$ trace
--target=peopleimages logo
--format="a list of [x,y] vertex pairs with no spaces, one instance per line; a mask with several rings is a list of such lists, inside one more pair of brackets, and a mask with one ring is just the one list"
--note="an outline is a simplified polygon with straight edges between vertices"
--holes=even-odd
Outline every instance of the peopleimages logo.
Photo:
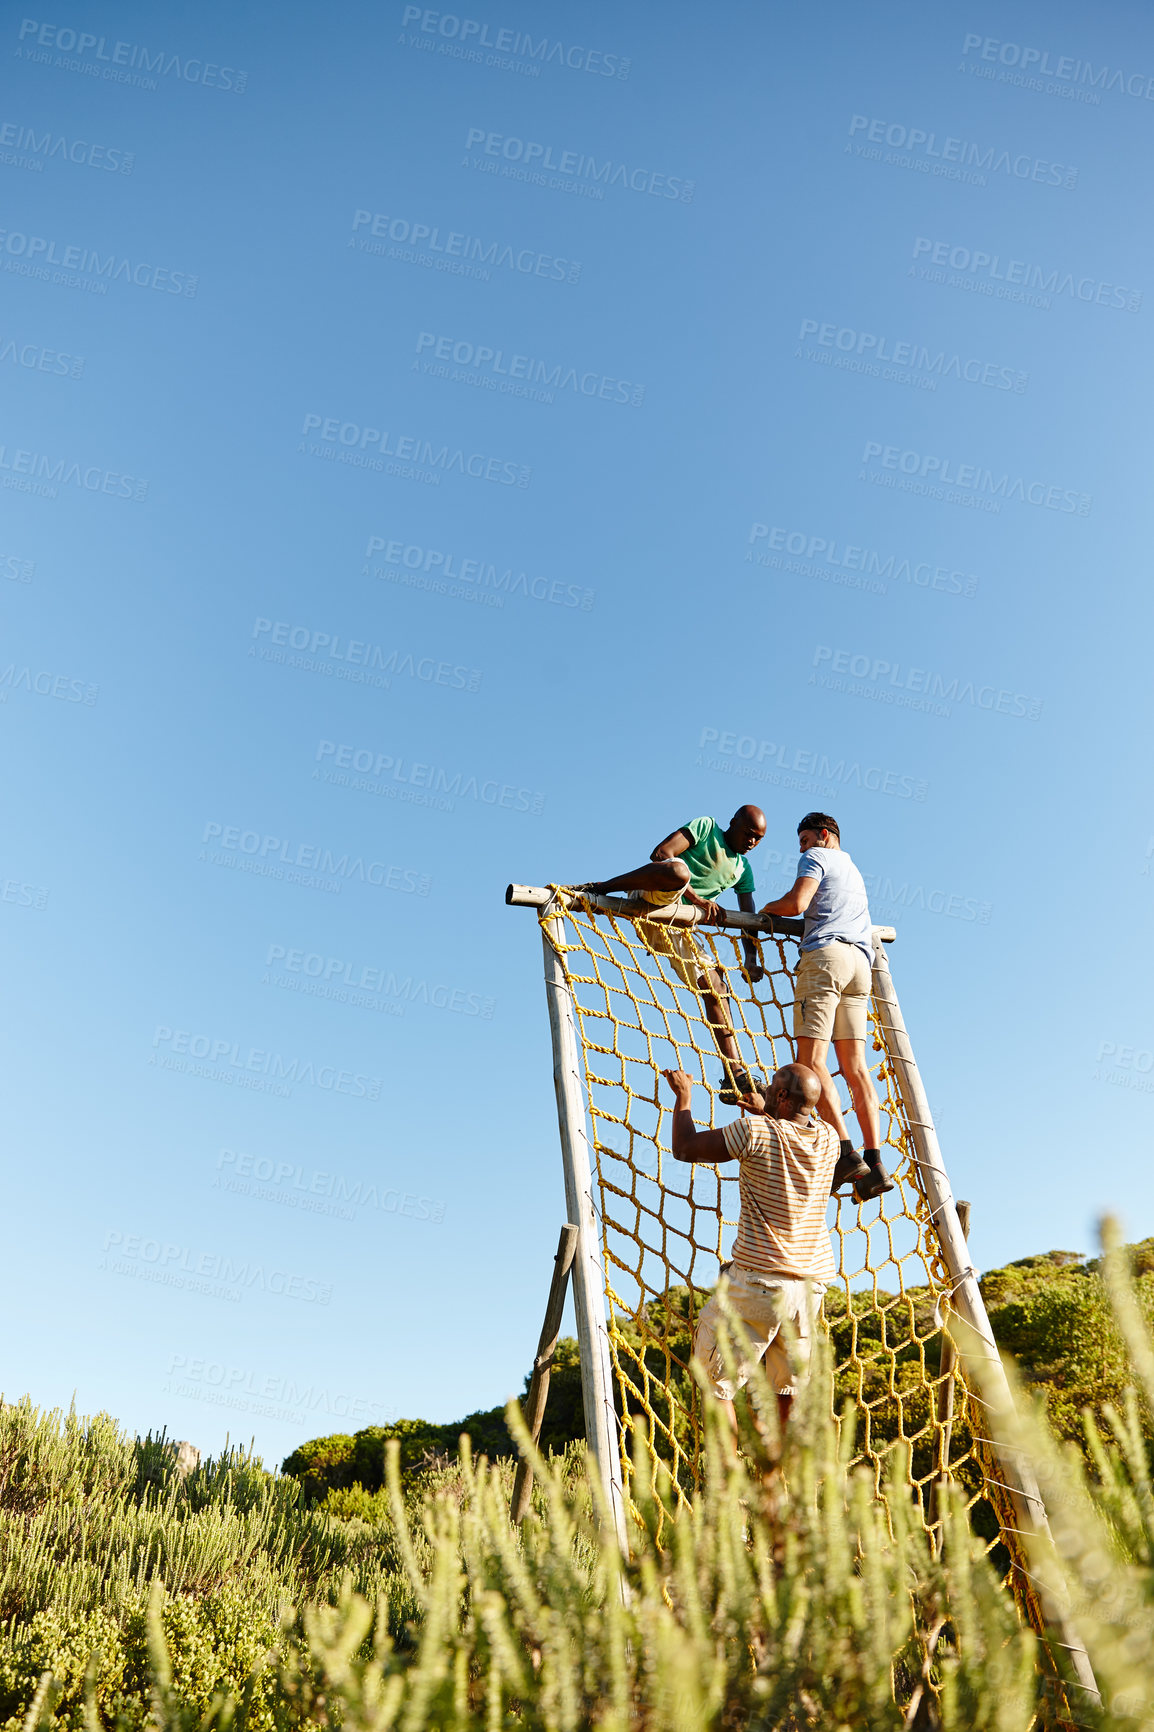
[[[555,65],[579,72],[626,80],[632,64],[628,58],[542,36],[536,39],[528,33],[511,28],[494,28],[491,35],[489,23],[407,4],[402,14],[402,26],[416,25],[420,32],[440,40],[440,52],[459,44],[457,57],[483,60],[487,57],[474,51],[482,49],[534,64],[533,71],[538,74],[540,65]],[[432,50],[434,42],[426,44]]]
[[1,122],[0,127],[0,146],[27,154],[18,165],[42,170],[44,160],[59,160],[108,172],[132,174],[135,162],[134,153],[118,148],[56,134],[50,130],[38,131],[35,127],[16,122]]
[[7,703],[9,691],[25,691],[64,702],[81,703],[90,707],[96,704],[100,690],[99,686],[68,675],[47,670],[34,670],[29,666],[19,667],[14,662],[6,666],[0,665],[0,703]]
[[183,82],[240,93],[245,90],[248,73],[198,58],[183,58],[176,53],[119,40],[110,44],[110,38],[25,18],[19,26],[18,41],[26,46],[16,49],[16,56],[38,62],[51,62],[51,54],[34,52],[38,48],[78,57],[72,62],[57,58],[56,64],[107,79],[158,89],[154,78],[134,76],[134,72],[173,78]]
[[53,375],[80,379],[83,375],[86,363],[85,357],[79,357],[37,344],[27,343],[17,339],[0,336],[0,363],[7,361],[16,366]]
[[[431,884],[430,878],[414,869],[336,851],[319,843],[307,844],[235,826],[226,826],[216,821],[207,821],[202,834],[202,844],[215,843],[214,855],[200,854],[201,861],[251,867],[260,875],[295,879],[298,875],[293,869],[327,875],[336,882],[356,882],[409,894],[428,895]],[[229,851],[231,856],[221,855],[221,851]]]
[[398,569],[390,573],[380,566],[371,571],[368,565],[362,566],[362,575],[407,583],[413,587],[454,594],[500,607],[506,596],[521,595],[527,599],[587,612],[593,609],[596,593],[593,589],[542,576],[531,577],[506,565],[502,571],[496,562],[462,556],[456,552],[434,549],[373,535],[369,538],[365,553],[366,560],[381,552],[385,564]]
[[[299,1207],[305,1212],[355,1220],[359,1208],[375,1209],[381,1212],[439,1224],[444,1219],[445,1202],[362,1180],[353,1180],[331,1172],[314,1170],[222,1148],[217,1163],[218,1172],[212,1187],[287,1207]],[[222,1176],[220,1169],[231,1166],[233,1173]]]
[[1103,1039],[1099,1044],[1097,1058],[1099,1068],[1094,1071],[1093,1078],[1116,1086],[1147,1093],[1154,1093],[1154,1051]]
[[59,486],[74,486],[81,490],[142,503],[147,497],[149,482],[120,472],[65,458],[55,458],[45,454],[0,444],[0,473],[3,487],[47,498],[56,498]]
[[[425,264],[445,271],[490,280],[490,269],[506,269],[516,274],[574,284],[580,279],[582,264],[533,249],[494,241],[486,243],[477,237],[453,230],[442,231],[440,226],[358,209],[354,212],[352,228],[356,241],[350,240],[359,250]],[[367,225],[372,240],[357,232]]]
[[[833,675],[849,675],[857,685],[830,679],[827,673],[811,674],[810,682],[887,703],[949,715],[948,704],[957,703],[1005,715],[1038,720],[1043,700],[990,685],[980,685],[956,675],[949,678],[935,671],[915,667],[903,668],[899,662],[820,644],[814,650],[811,666],[830,670]],[[910,693],[926,701],[910,701]]]
[[892,376],[881,371],[881,364],[890,363],[895,368],[907,368],[942,379],[951,378],[1003,391],[1024,392],[1028,381],[1028,373],[992,362],[932,348],[912,340],[895,340],[887,336],[807,318],[801,322],[798,339],[802,344],[812,339],[819,345],[838,354],[827,357],[832,365],[839,365],[843,357],[852,357],[865,363],[864,370],[876,376]]
[[[826,577],[851,587],[866,588],[885,595],[890,581],[956,595],[973,596],[978,588],[978,577],[949,566],[888,554],[823,535],[754,523],[749,530],[747,560],[800,575]],[[783,553],[791,557],[784,560],[776,556]],[[765,541],[765,549],[758,548],[757,543]]]
[[33,582],[36,567],[34,561],[15,554],[0,552],[0,578],[26,584]]
[[[452,811],[454,799],[468,799],[502,809],[542,814],[546,797],[544,793],[460,770],[450,771],[433,763],[409,760],[401,756],[347,743],[320,740],[314,758],[322,764],[331,759],[331,767],[313,771],[314,779],[424,805],[433,805]],[[426,790],[428,796],[409,790]]]
[[43,911],[47,906],[49,891],[47,887],[33,885],[17,879],[0,877],[0,902],[31,908],[37,911]]
[[287,1059],[278,1053],[256,1048],[242,1049],[237,1042],[158,1024],[153,1039],[154,1052],[149,1064],[161,1063],[164,1068],[187,1068],[163,1065],[163,1059],[171,1054],[204,1061],[210,1068],[230,1067],[234,1072],[272,1079],[290,1085],[300,1084],[339,1094],[375,1101],[379,1101],[383,1080],[349,1070],[298,1058]]
[[[989,509],[1000,510],[1000,500],[1015,500],[1035,507],[1084,516],[1090,515],[1092,495],[1057,485],[1005,473],[1000,475],[978,463],[959,463],[954,457],[922,453],[867,440],[860,460],[867,466],[862,479],[884,479],[880,472],[889,471],[930,484],[925,490],[932,497],[950,497],[944,491],[947,486],[955,487],[976,500],[986,500]],[[879,470],[870,470],[877,463]]]
[[303,1419],[318,1412],[358,1424],[384,1423],[397,1417],[396,1412],[381,1403],[280,1376],[264,1375],[250,1369],[173,1351],[167,1367],[167,1378],[180,1380],[175,1387],[166,1382],[161,1391],[274,1418]]
[[[576,395],[639,407],[644,400],[645,386],[560,363],[554,365],[528,355],[506,352],[501,348],[422,331],[417,335],[416,356],[429,355],[429,359],[413,363],[425,373],[467,383],[478,383],[494,391],[551,402],[553,391],[570,390]],[[433,366],[432,362],[453,364]]]
[[5,270],[46,280],[59,280],[46,267],[55,266],[63,273],[75,273],[105,285],[109,282],[120,281],[145,289],[193,298],[197,293],[199,277],[111,252],[103,254],[91,248],[16,231],[0,229],[0,246],[5,256],[3,262]]
[[[267,949],[265,965],[268,970],[280,964],[285,974],[296,977],[291,984],[307,996],[318,996],[357,1003],[359,996],[379,994],[414,1004],[424,1004],[458,1014],[492,1020],[495,1004],[494,997],[408,975],[403,976],[383,965],[361,964],[272,942]],[[283,980],[267,973],[262,978],[262,984],[287,984]]]
[[903,914],[918,909],[931,913],[970,922],[988,924],[992,910],[989,901],[906,881],[899,884],[887,876],[867,873],[863,875],[871,910],[876,918],[878,912]]
[[[799,748],[705,725],[701,731],[696,766],[802,792],[813,792],[822,787],[838,791],[853,787],[898,798],[925,801],[929,784],[923,779],[842,756],[831,755],[812,748]],[[707,759],[703,754],[706,747],[714,747],[717,755]]]
[[975,56],[978,60],[1042,77],[1049,77],[1101,91],[1112,91],[1142,100],[1154,100],[1154,75],[1113,68],[1106,62],[1096,69],[1091,62],[1071,57],[1054,55],[1052,64],[1051,50],[1007,42],[970,32],[964,37],[963,57]]
[[219,1282],[225,1291],[214,1295],[238,1299],[245,1288],[312,1303],[330,1304],[332,1284],[306,1275],[279,1269],[267,1269],[260,1263],[235,1262],[225,1254],[203,1251],[139,1234],[127,1234],[114,1230],[107,1232],[102,1249],[105,1255],[99,1267],[118,1273],[142,1274],[163,1284],[203,1291],[203,1281]]
[[[1062,269],[1010,258],[1003,259],[999,254],[926,237],[916,237],[912,256],[941,271],[948,270],[974,279],[984,293],[1008,299],[1027,299],[1031,295],[1055,296],[1066,295],[1079,302],[1138,313],[1142,302],[1142,291]],[[926,274],[915,265],[910,268],[909,275]]]
[[[695,182],[606,158],[600,161],[593,155],[474,127],[468,130],[466,142],[466,162],[483,163],[485,158],[499,158],[509,167],[515,165],[542,175],[547,171],[577,186],[585,183],[593,196],[603,196],[602,187],[614,186],[641,194],[688,203],[693,201]],[[499,172],[497,164],[492,163],[492,172]]]
[[[982,146],[962,138],[943,136],[918,128],[855,114],[851,118],[848,135],[858,144],[845,146],[846,150],[948,178],[960,179],[985,186],[987,173],[1068,189],[1076,187],[1079,170],[1066,165],[992,146]],[[908,152],[905,157],[882,156],[880,151],[861,150],[862,143]]]
[[467,476],[506,486],[529,487],[532,471],[528,466],[480,453],[467,454],[460,448],[453,449],[416,435],[396,435],[385,429],[308,412],[303,419],[302,434],[317,432],[322,444],[299,445],[298,452],[350,464],[355,467],[439,483],[442,473],[458,472]]
[[[252,636],[255,641],[267,636],[272,646],[283,646],[306,654],[295,663],[288,657],[286,665],[302,665],[309,671],[343,672],[347,667],[350,679],[357,670],[378,671],[385,689],[390,685],[393,677],[405,677],[425,683],[471,692],[479,691],[483,676],[482,670],[454,664],[429,656],[415,658],[412,652],[383,646],[302,625],[259,617],[254,622]],[[285,656],[277,655],[271,658],[286,663]]]

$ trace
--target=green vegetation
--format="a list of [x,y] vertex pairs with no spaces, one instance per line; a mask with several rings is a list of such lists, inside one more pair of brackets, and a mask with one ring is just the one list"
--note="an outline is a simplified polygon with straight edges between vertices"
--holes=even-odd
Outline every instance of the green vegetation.
[[[1120,1406],[1130,1376],[1125,1351],[1101,1277],[1101,1260],[1053,1250],[986,1273],[980,1283],[998,1344],[1014,1358],[1022,1384],[1044,1397],[1047,1417],[1060,1437],[1085,1445],[1082,1411],[1090,1407],[1100,1425],[1107,1405]],[[460,1433],[469,1434],[475,1452],[493,1460],[517,1455],[502,1407],[442,1425],[415,1419],[306,1442],[284,1461],[282,1471],[300,1480],[307,1496],[337,1515],[365,1515],[382,1508],[385,1441],[397,1438],[403,1475],[455,1454]],[[827,1294],[825,1309],[836,1364],[846,1365],[855,1331],[861,1341],[878,1341],[889,1326],[900,1342],[894,1373],[903,1391],[923,1381],[911,1336],[929,1337],[934,1304],[927,1288],[911,1288],[904,1303],[891,1294],[878,1294],[881,1305],[893,1307],[895,1323],[887,1326],[871,1294]],[[545,1454],[584,1437],[578,1343],[563,1337],[556,1351],[541,1447]],[[643,1354],[652,1377],[687,1404],[692,1343],[687,1287],[672,1288],[664,1307],[649,1307],[654,1332],[667,1338],[674,1363],[670,1377],[664,1356],[650,1346]],[[892,1404],[885,1402],[889,1367],[877,1361],[859,1386],[856,1373],[845,1369],[835,1379],[834,1406],[839,1412],[847,1400],[867,1404],[862,1431],[878,1449],[893,1441]],[[1137,1299],[1149,1325],[1154,1328],[1154,1237],[1127,1248]],[[626,1327],[621,1332],[639,1354],[644,1350],[640,1332]],[[931,1376],[939,1371],[936,1340],[926,1358]],[[1144,1418],[1145,1436],[1154,1443],[1154,1425]],[[959,1446],[969,1442],[963,1425],[958,1425]],[[668,1421],[668,1406],[659,1403],[659,1418]],[[915,1461],[917,1472],[926,1473],[930,1463]],[[639,1412],[640,1403],[630,1398],[630,1411]],[[908,1416],[919,1422],[916,1404]]]
[[[1023,1382],[1044,1396],[1048,1420],[1060,1437],[1083,1442],[1082,1412],[1089,1407],[1100,1426],[1107,1406],[1119,1407],[1133,1374],[1102,1277],[1102,1259],[1087,1260],[1075,1253],[1054,1251],[987,1272],[980,1283],[996,1338],[1003,1351],[1013,1356]],[[1137,1303],[1149,1327],[1154,1327],[1154,1236],[1125,1248]],[[1147,1441],[1154,1441],[1154,1430],[1147,1415],[1143,1422]]]
[[[390,1443],[388,1513],[344,1521],[304,1507],[299,1486],[237,1458],[174,1481],[156,1444],[132,1445],[104,1421],[55,1423],[22,1406],[0,1416],[4,1481],[2,1547],[6,1623],[0,1636],[0,1726],[135,1727],[309,1732],[333,1723],[368,1729],[641,1727],[675,1731],[756,1723],[768,1727],[897,1727],[892,1678],[907,1699],[918,1687],[926,1638],[937,1632],[931,1676],[949,1732],[1025,1732],[1036,1694],[1033,1638],[1023,1631],[955,1504],[948,1510],[948,1561],[937,1560],[899,1493],[894,1537],[867,1481],[847,1476],[835,1431],[817,1398],[799,1414],[790,1454],[788,1503],[755,1438],[739,1463],[720,1423],[711,1428],[707,1484],[692,1515],[674,1516],[671,1487],[638,1462],[644,1520],[629,1561],[601,1539],[579,1449],[538,1464],[534,1512],[519,1536],[507,1521],[511,1466],[460,1461],[401,1480],[399,1441]],[[661,1514],[673,1540],[661,1551],[652,1540]]]
[[[338,1434],[305,1442],[283,1462],[282,1472],[299,1480],[307,1498],[340,1517],[371,1516],[386,1509],[388,1500],[382,1499],[386,1442],[397,1440],[401,1473],[406,1478],[456,1459],[460,1436],[467,1432],[475,1454],[494,1460],[516,1457],[517,1451],[501,1406],[446,1424],[404,1419],[382,1426],[367,1427],[353,1435]],[[557,1345],[540,1448],[545,1454],[561,1450],[584,1437],[580,1367],[576,1340],[564,1338]]]
[[[1037,1644],[1018,1617],[955,1496],[945,1500],[943,1549],[935,1553],[905,1492],[905,1464],[895,1460],[887,1510],[873,1498],[873,1478],[850,1469],[852,1425],[839,1432],[829,1416],[826,1349],[788,1430],[783,1473],[772,1472],[774,1402],[760,1381],[752,1391],[767,1437],[749,1429],[735,1458],[717,1408],[710,1403],[705,1482],[691,1509],[676,1511],[669,1480],[637,1460],[642,1520],[626,1560],[600,1529],[579,1446],[537,1462],[533,1512],[519,1533],[507,1521],[512,1462],[443,1457],[443,1429],[411,1423],[401,1436],[337,1440],[279,1477],[239,1451],[181,1477],[165,1439],[128,1440],[105,1415],[86,1421],[18,1406],[0,1411],[0,1732],[61,1726],[77,1732],[317,1732],[337,1724],[356,1731],[573,1732],[589,1726],[612,1732],[830,1732],[941,1728],[941,1732],[1018,1732],[1059,1723],[1052,1687],[1040,1695]],[[1078,1702],[1078,1721],[1104,1732],[1154,1732],[1154,1492],[1146,1449],[1154,1406],[1154,1347],[1141,1319],[1149,1300],[1149,1245],[1130,1254],[1137,1279],[1128,1283],[1118,1253],[1108,1267],[1032,1258],[986,1277],[991,1304],[1008,1313],[1046,1376],[1037,1380],[1060,1421],[1083,1387],[1102,1408],[1080,1451],[1055,1437],[1026,1401],[1019,1416],[990,1415],[995,1431],[1036,1459],[1058,1549],[1030,1556],[1034,1577],[1063,1573],[1074,1620],[1103,1688],[1104,1708]],[[1083,1374],[1099,1351],[1109,1378],[1130,1368],[1140,1394],[1121,1389],[1115,1409]],[[1089,1318],[1102,1333],[1086,1347],[1079,1332]],[[521,1416],[512,1406],[502,1423],[517,1433]]]

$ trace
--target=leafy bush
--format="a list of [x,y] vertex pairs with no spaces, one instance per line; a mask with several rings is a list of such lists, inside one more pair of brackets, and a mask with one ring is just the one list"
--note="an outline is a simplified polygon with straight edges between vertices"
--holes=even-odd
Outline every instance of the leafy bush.
[[[1100,1425],[1108,1406],[1119,1407],[1132,1375],[1128,1357],[1103,1281],[1101,1260],[1086,1260],[1072,1253],[1059,1251],[1029,1258],[987,1273],[980,1282],[998,1344],[1014,1357],[1024,1384],[1044,1394],[1048,1420],[1060,1437],[1084,1443],[1083,1410],[1090,1407]],[[1136,1299],[1148,1325],[1154,1325],[1154,1237],[1126,1248]],[[1154,1427],[1147,1418],[1142,1423],[1148,1441],[1154,1440]]]
[[[998,1344],[1015,1357],[1023,1383],[1046,1396],[1048,1417],[1060,1436],[1084,1445],[1082,1411],[1088,1405],[1100,1420],[1107,1404],[1119,1404],[1129,1376],[1126,1357],[1102,1282],[1100,1262],[1070,1252],[1054,1251],[987,1272],[980,1282]],[[862,1441],[879,1452],[897,1439],[894,1387],[905,1395],[907,1431],[928,1419],[929,1398],[916,1339],[925,1343],[925,1370],[932,1379],[939,1371],[941,1338],[933,1330],[934,1299],[928,1288],[912,1287],[903,1294],[829,1291],[823,1308],[839,1371],[834,1382],[834,1409],[851,1400],[859,1407]],[[326,1494],[358,1486],[377,1493],[384,1484],[384,1448],[391,1437],[400,1440],[402,1474],[409,1477],[434,1459],[454,1457],[462,1432],[491,1460],[517,1455],[503,1409],[493,1408],[444,1425],[415,1419],[305,1442],[284,1461],[282,1471],[300,1481],[307,1499],[339,1513],[360,1508],[357,1502],[326,1501]],[[667,1341],[672,1363],[628,1321],[620,1325],[622,1336],[649,1368],[657,1421],[672,1424],[684,1443],[692,1337],[688,1287],[680,1286],[648,1307],[651,1331]],[[544,1455],[585,1437],[578,1342],[565,1336],[557,1344],[540,1447]],[[1154,1240],[1126,1247],[1139,1299],[1148,1321],[1154,1326]],[[879,1344],[888,1333],[895,1355],[850,1365],[853,1344]],[[961,1414],[955,1427],[959,1453],[969,1446],[969,1432]],[[915,1453],[914,1470],[924,1476],[932,1464]],[[630,1392],[626,1403],[633,1414],[642,1414],[642,1402]],[[1148,1439],[1154,1442],[1154,1428],[1143,1421]],[[696,1293],[698,1310],[708,1294]]]
[[[38,1414],[26,1404],[0,1413],[0,1732],[61,1726],[77,1732],[318,1732],[338,1724],[352,1732],[604,1729],[608,1732],[899,1732],[1023,1732],[1072,1722],[1059,1694],[1040,1683],[1036,1640],[1023,1625],[954,1492],[944,1497],[942,1546],[935,1551],[904,1488],[906,1465],[895,1452],[886,1504],[874,1498],[872,1476],[851,1470],[853,1417],[838,1430],[829,1413],[830,1346],[823,1344],[813,1379],[796,1404],[777,1470],[774,1397],[757,1378],[738,1457],[718,1406],[708,1402],[705,1483],[690,1507],[678,1508],[667,1473],[638,1448],[635,1483],[640,1517],[624,1557],[603,1524],[579,1446],[549,1460],[537,1455],[533,1512],[519,1531],[507,1520],[512,1461],[476,1461],[467,1445],[451,1465],[419,1465],[415,1430],[361,1445],[384,1456],[385,1488],[331,1487],[316,1508],[295,1479],[270,1475],[252,1456],[231,1453],[180,1480],[163,1438],[129,1442],[108,1419]],[[997,1438],[1036,1460],[1056,1540],[1028,1536],[1030,1579],[1066,1608],[1068,1638],[1085,1642],[1103,1691],[1101,1704],[1073,1694],[1074,1719],[1101,1732],[1154,1732],[1154,1497],[1145,1438],[1154,1410],[1154,1346],[1143,1320],[1148,1269],[1131,1286],[1119,1251],[1094,1267],[1016,1265],[991,1303],[1028,1307],[1074,1279],[1111,1306],[1107,1321],[1140,1383],[1087,1427],[1084,1452],[1057,1439],[1028,1408],[987,1416]],[[1035,1340],[1066,1364],[1077,1303],[1063,1288]],[[504,1424],[525,1441],[519,1412],[511,1405]],[[356,1460],[356,1439],[327,1459]],[[1062,1672],[1070,1650],[1056,1646],[1051,1660]]]

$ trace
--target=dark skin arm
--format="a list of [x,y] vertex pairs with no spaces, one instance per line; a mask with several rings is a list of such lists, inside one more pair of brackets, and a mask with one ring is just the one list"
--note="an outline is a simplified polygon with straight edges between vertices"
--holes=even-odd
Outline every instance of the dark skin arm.
[[725,1145],[722,1129],[698,1130],[694,1123],[690,1108],[692,1081],[686,1072],[678,1070],[663,1072],[675,1095],[671,1144],[674,1158],[689,1163],[704,1163],[715,1164],[733,1159]]
[[[679,828],[656,846],[649,859],[656,862],[677,858],[691,846],[693,839],[687,830]],[[707,922],[716,922],[720,912],[718,904],[700,897],[687,885],[682,892],[683,898],[700,911]]]
[[[742,941],[745,960],[745,972],[751,984],[761,980],[764,976],[764,971],[759,962],[756,944],[752,938],[743,934]],[[738,908],[743,912],[753,914],[757,912],[755,897],[752,892],[737,892]]]

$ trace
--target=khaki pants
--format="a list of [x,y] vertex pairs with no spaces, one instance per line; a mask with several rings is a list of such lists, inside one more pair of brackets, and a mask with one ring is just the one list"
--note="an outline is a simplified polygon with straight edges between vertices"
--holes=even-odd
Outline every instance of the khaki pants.
[[795,980],[794,1035],[823,1040],[865,1040],[867,1035],[869,1002],[872,985],[871,965],[858,945],[835,941],[819,948],[801,953]]
[[[739,1359],[736,1379],[728,1378],[717,1341],[717,1324],[723,1313],[716,1294],[710,1298],[699,1316],[693,1350],[707,1371],[715,1395],[721,1400],[732,1400],[738,1388],[743,1387],[755,1365],[763,1360],[770,1385],[781,1395],[794,1395],[807,1375],[818,1305],[826,1284],[776,1275],[762,1276],[732,1264],[728,1276],[727,1299],[738,1323],[734,1345]],[[788,1326],[788,1338],[782,1339],[783,1324]]]

